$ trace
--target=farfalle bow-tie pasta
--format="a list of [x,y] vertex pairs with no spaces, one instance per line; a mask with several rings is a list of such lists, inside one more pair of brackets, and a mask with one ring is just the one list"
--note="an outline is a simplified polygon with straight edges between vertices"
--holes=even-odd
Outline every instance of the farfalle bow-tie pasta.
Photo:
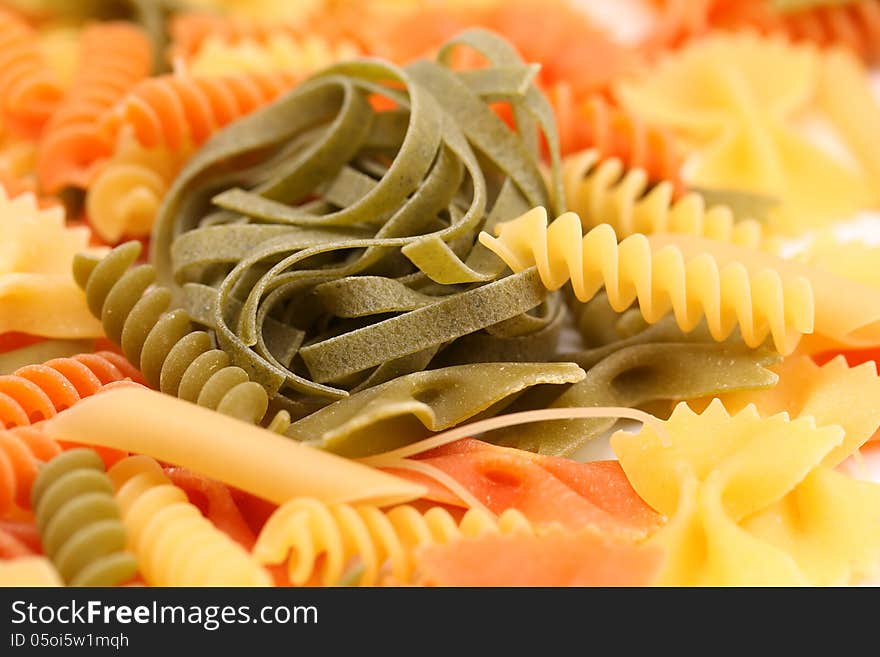
[[234,1],[95,3],[0,0],[0,586],[833,586],[871,583],[880,575],[880,377],[880,278],[876,270],[880,233],[880,5],[876,2],[630,2],[499,2]]

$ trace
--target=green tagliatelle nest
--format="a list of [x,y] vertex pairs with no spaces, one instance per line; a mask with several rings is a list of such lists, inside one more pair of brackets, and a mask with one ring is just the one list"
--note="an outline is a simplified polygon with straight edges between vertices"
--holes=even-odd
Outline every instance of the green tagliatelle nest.
[[[288,95],[222,131],[194,156],[166,196],[153,233],[152,256],[161,283],[171,287],[177,304],[214,334],[218,347],[270,394],[270,409],[287,411],[296,420],[286,433],[355,456],[421,437],[425,432],[394,419],[414,415],[426,430],[438,431],[481,413],[497,412],[529,386],[577,383],[585,374],[557,346],[567,308],[557,293],[548,293],[533,269],[511,275],[502,261],[476,241],[479,233],[539,205],[563,212],[557,134],[550,104],[532,83],[538,67],[525,64],[508,43],[487,31],[470,30],[443,46],[436,62],[419,60],[404,68],[369,59],[338,64],[312,77]],[[483,69],[455,70],[449,63],[460,46],[476,50],[488,63]],[[765,369],[752,365],[731,370],[739,388],[767,385]],[[569,452],[596,432],[568,431],[549,451]],[[668,376],[660,389],[613,397],[636,400],[669,396]],[[549,145],[550,167],[545,179],[539,166],[540,137]],[[506,103],[516,128],[509,127],[493,103]],[[705,394],[727,386],[716,378],[706,377]],[[642,360],[629,358],[624,369],[638,369]],[[593,376],[590,390],[609,389]],[[574,387],[578,405],[591,405]]]

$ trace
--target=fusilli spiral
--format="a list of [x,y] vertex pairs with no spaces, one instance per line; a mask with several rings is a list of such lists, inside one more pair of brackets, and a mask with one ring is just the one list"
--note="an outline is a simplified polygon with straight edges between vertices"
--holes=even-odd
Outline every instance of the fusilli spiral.
[[15,505],[21,508],[28,508],[30,504],[30,491],[38,473],[39,464],[50,460],[61,453],[61,447],[43,432],[31,427],[21,427],[13,429],[0,431],[0,513],[5,513]]
[[119,506],[113,496],[113,487],[104,470],[104,463],[95,451],[84,448],[79,448],[64,452],[42,467],[32,487],[32,501],[44,551],[54,563],[63,580],[70,586],[112,586],[130,579],[137,570],[137,563],[132,555],[125,551],[126,533],[120,518]]
[[497,519],[485,512],[472,509],[457,523],[450,513],[441,507],[435,507],[422,514],[412,506],[404,505],[385,511],[374,506],[328,505],[316,499],[300,498],[284,504],[270,517],[260,534],[253,551],[255,558],[263,564],[282,564],[292,552],[289,562],[289,578],[294,585],[305,584],[317,576],[325,586],[339,582],[352,559],[359,559],[364,568],[359,584],[367,586],[376,584],[381,578],[381,568],[387,560],[390,564],[390,575],[395,583],[408,583],[413,573],[413,551],[421,545],[442,544],[486,533],[534,533],[534,527],[520,512],[512,509],[505,511]]
[[141,237],[149,234],[159,206],[172,180],[190,153],[188,149],[173,151],[167,148],[145,149],[132,139],[126,139],[116,147],[116,151],[88,188],[86,196],[86,210],[91,226],[107,242],[116,243],[124,236]]
[[593,147],[604,158],[619,158],[629,168],[644,169],[651,181],[667,180],[673,184],[677,193],[685,188],[681,178],[683,154],[671,135],[667,132],[647,124],[634,115],[612,104],[599,94],[594,94],[581,101],[577,101],[570,85],[565,82],[559,82],[549,89],[547,93],[555,112],[559,134],[561,150],[565,155]]
[[784,354],[792,353],[803,333],[813,332],[814,314],[813,294],[809,281],[801,277],[784,277],[770,267],[751,271],[741,262],[731,262],[722,267],[708,252],[688,260],[675,246],[654,249],[644,234],[635,233],[618,244],[614,229],[605,223],[582,235],[580,217],[570,212],[562,215],[548,226],[546,209],[539,207],[512,221],[497,225],[497,239],[481,232],[480,241],[499,256],[516,272],[536,265],[545,287],[554,291],[571,279],[574,293],[580,301],[588,301],[604,286],[612,308],[620,313],[637,300],[642,314],[649,323],[656,322],[672,308],[679,327],[686,331],[693,330],[704,315],[711,335],[718,341],[726,339],[737,325],[746,344],[754,348],[762,344],[769,333],[777,350]]
[[128,359],[138,365],[148,383],[164,392],[249,422],[259,422],[265,414],[268,406],[268,395],[263,386],[249,380],[247,371],[230,364],[229,356],[221,350],[212,348],[212,340],[208,333],[193,329],[190,316],[182,309],[169,310],[172,295],[166,287],[156,287],[147,291],[155,279],[154,266],[141,265],[129,270],[139,255],[142,246],[137,242],[129,242],[116,248],[102,260],[80,255],[74,260],[74,275],[79,285],[85,290],[88,305],[94,315],[101,318],[107,336],[121,346]]
[[99,118],[139,81],[149,75],[151,63],[151,46],[145,35],[137,28],[128,23],[97,23],[86,29],[82,37],[80,66],[74,85],[47,125],[39,150],[37,173],[43,188],[52,193],[67,185],[86,187],[95,175],[98,165],[112,153],[114,143],[99,127]]
[[168,75],[151,78],[141,82],[105,117],[103,123],[112,133],[121,130],[122,126],[129,126],[140,143],[148,148],[163,145],[173,149],[201,144],[222,127],[259,107],[268,103],[292,87],[294,78],[290,73],[280,72],[269,74],[254,74],[220,77],[193,77],[182,75]]
[[756,249],[762,243],[763,229],[759,222],[752,219],[736,221],[729,207],[718,205],[708,208],[700,193],[691,192],[674,201],[675,190],[672,183],[665,181],[650,187],[650,174],[640,168],[625,168],[620,159],[600,159],[599,150],[589,150],[567,157],[563,165],[564,185],[567,207],[580,216],[586,228],[591,228],[603,223],[610,224],[621,238],[637,233],[650,234],[660,232],[683,233],[729,242]]
[[2,116],[11,129],[30,137],[38,135],[43,126],[52,114],[63,96],[61,84],[40,52],[36,31],[12,13],[0,7],[0,97],[2,101]]
[[129,378],[138,382],[144,381],[139,372],[120,355],[106,350],[92,354],[82,354],[69,358],[57,358],[42,364],[29,365],[18,369],[13,374],[0,376],[0,426],[18,426],[29,425],[36,419],[46,419],[71,406],[82,398],[94,394],[107,384]]
[[267,73],[284,71],[301,78],[337,62],[357,57],[362,52],[356,45],[348,41],[334,43],[318,35],[310,34],[299,37],[276,33],[262,42],[247,38],[235,44],[229,44],[221,38],[212,36],[205,40],[186,66],[187,72],[197,76],[211,76],[250,73]]
[[116,498],[121,508],[123,521],[129,533],[129,544],[138,558],[141,573],[147,584],[161,586],[271,586],[271,577],[241,546],[207,520],[195,506],[188,502],[185,492],[171,483],[155,460],[145,456],[134,456],[119,462],[110,469],[109,475],[116,489]]

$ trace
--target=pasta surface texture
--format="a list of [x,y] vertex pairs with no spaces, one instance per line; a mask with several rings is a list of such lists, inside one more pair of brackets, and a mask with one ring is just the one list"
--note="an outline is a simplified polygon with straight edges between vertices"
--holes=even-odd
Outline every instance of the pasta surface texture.
[[83,448],[69,450],[55,457],[41,468],[32,488],[32,502],[43,548],[55,565],[64,581],[71,586],[112,586],[130,579],[137,570],[137,563],[132,555],[124,550],[126,543],[126,533],[121,521],[119,508],[113,496],[113,486],[104,471],[104,463],[95,451]]
[[[82,293],[77,289],[70,272],[70,264],[76,252],[88,251],[89,231],[81,227],[67,227],[62,208],[39,209],[33,194],[23,194],[11,199],[0,186],[0,230],[4,237],[0,249],[0,332],[16,331],[49,337],[72,338],[96,337],[102,334],[100,325],[89,313]],[[45,313],[46,306],[54,309],[52,313]]]
[[111,22],[97,24],[85,29],[81,37],[81,57],[75,81],[56,112],[52,116],[40,141],[37,166],[37,173],[43,188],[53,193],[68,186],[85,188],[93,179],[100,165],[113,151],[113,141],[100,129],[100,121],[104,114],[138,82],[149,74],[151,53],[149,41],[139,29],[126,23]]
[[322,585],[333,585],[339,582],[349,561],[356,557],[364,568],[358,583],[364,586],[376,585],[383,577],[383,566],[388,561],[390,571],[384,576],[399,584],[410,583],[414,573],[414,552],[420,547],[451,542],[490,533],[507,534],[532,534],[536,530],[522,514],[514,510],[506,511],[496,518],[485,512],[469,509],[458,522],[443,507],[433,507],[423,514],[411,506],[398,506],[386,511],[374,506],[329,505],[316,499],[298,498],[286,503],[273,513],[262,530],[253,551],[254,557],[262,564],[280,564],[287,561],[290,581],[297,586],[317,579]]
[[483,232],[480,238],[483,244],[498,254],[515,272],[535,265],[547,289],[555,290],[571,280],[575,296],[581,301],[588,301],[604,286],[611,306],[620,313],[638,300],[640,312],[649,323],[656,322],[671,309],[680,328],[685,331],[693,330],[704,315],[712,338],[724,341],[738,324],[745,344],[758,348],[770,334],[777,350],[783,354],[792,353],[802,334],[813,332],[814,313],[813,296],[809,282],[801,276],[785,276],[771,266],[753,268],[748,260],[719,262],[708,252],[691,257],[674,247],[656,248],[643,234],[635,234],[618,243],[612,226],[602,224],[583,235],[579,217],[573,213],[564,214],[548,225],[546,209],[536,208],[512,221],[496,227],[497,238]]
[[[875,521],[880,515],[880,484],[858,482],[831,470],[822,460],[844,440],[844,428],[834,425],[818,427],[811,416],[791,420],[784,413],[763,419],[751,405],[731,417],[719,400],[712,402],[699,416],[681,403],[665,425],[670,436],[665,440],[651,427],[643,427],[639,434],[616,433],[611,443],[636,491],[653,507],[671,518],[648,542],[665,546],[668,556],[659,581],[666,584],[705,585],[750,585],[846,584],[859,575],[871,574],[880,550],[880,529]],[[831,516],[844,525],[828,525]]]
[[256,563],[244,549],[202,516],[198,508],[188,502],[186,494],[171,483],[155,461],[145,456],[134,456],[119,462],[108,471],[129,537],[128,546],[137,557],[141,575],[148,584],[159,586],[270,586],[270,575]]

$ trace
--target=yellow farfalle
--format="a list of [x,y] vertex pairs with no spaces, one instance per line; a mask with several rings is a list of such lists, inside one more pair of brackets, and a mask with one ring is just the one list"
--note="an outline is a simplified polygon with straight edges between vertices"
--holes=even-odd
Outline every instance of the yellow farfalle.
[[844,584],[869,573],[880,554],[880,485],[847,479],[822,463],[841,445],[848,443],[843,426],[818,426],[811,416],[792,420],[784,413],[762,419],[752,404],[732,417],[717,399],[700,415],[681,403],[665,424],[665,436],[646,424],[637,435],[619,431],[610,441],[634,489],[653,507],[671,518],[649,541],[666,549],[668,557],[660,583],[672,585],[765,585]]
[[299,77],[303,77],[339,61],[357,57],[362,52],[353,42],[332,43],[323,37],[316,34],[299,37],[280,33],[271,35],[266,41],[246,39],[232,44],[217,36],[208,37],[187,64],[187,70],[194,76],[214,76],[247,73],[267,73],[281,71],[292,73]]
[[[770,212],[771,228],[792,233],[827,222],[878,201],[876,186],[871,184],[872,162],[858,156],[867,149],[857,147],[855,163],[833,155],[811,142],[796,122],[809,112],[822,113],[852,146],[854,137],[868,129],[841,128],[841,120],[852,116],[850,94],[865,95],[866,75],[831,76],[823,58],[828,56],[807,45],[792,45],[779,38],[747,34],[719,34],[697,42],[670,56],[638,79],[621,82],[615,91],[622,105],[651,124],[671,130],[694,149],[694,160],[686,177],[699,186],[741,189],[777,197],[783,202]],[[839,68],[835,62],[831,66],[832,75]],[[860,105],[859,113],[871,112]]]
[[[618,244],[614,228],[603,223],[582,235],[580,218],[572,212],[563,214],[548,226],[546,209],[538,207],[516,219],[496,226],[497,238],[481,232],[480,242],[497,255],[515,272],[536,266],[544,285],[551,290],[558,289],[570,280],[574,294],[582,302],[588,301],[604,287],[612,308],[620,313],[637,301],[642,316],[652,324],[672,310],[679,328],[692,331],[704,317],[710,333],[717,341],[725,340],[738,325],[743,339],[751,348],[761,345],[769,335],[780,354],[792,353],[803,333],[812,333],[814,312],[812,292],[808,281],[800,275],[781,275],[779,269],[786,263],[769,255],[758,267],[751,258],[717,260],[711,252],[688,254],[673,244],[654,245],[653,240],[640,233],[633,234]],[[738,247],[747,256],[754,251]],[[701,240],[707,243],[729,246],[720,242]],[[684,237],[670,234],[669,239]]]
[[97,337],[103,335],[100,322],[93,317],[86,306],[84,293],[78,288],[71,274],[71,267],[74,255],[79,252],[88,251],[89,231],[87,227],[66,227],[63,209],[57,208],[42,210],[38,208],[35,197],[28,193],[10,199],[4,188],[0,186],[0,264],[0,332],[15,331],[50,337],[69,338]]
[[[868,440],[880,425],[880,379],[874,362],[870,361],[851,368],[841,355],[820,367],[808,356],[793,356],[770,368],[779,375],[779,382],[774,387],[758,391],[745,391],[726,394],[720,397],[726,408],[734,412],[753,404],[763,416],[784,412],[794,417],[813,416],[820,425],[835,424],[842,426],[846,433],[845,440],[827,455],[823,462],[829,466],[836,466]],[[699,408],[701,404],[694,401],[693,406]]]

